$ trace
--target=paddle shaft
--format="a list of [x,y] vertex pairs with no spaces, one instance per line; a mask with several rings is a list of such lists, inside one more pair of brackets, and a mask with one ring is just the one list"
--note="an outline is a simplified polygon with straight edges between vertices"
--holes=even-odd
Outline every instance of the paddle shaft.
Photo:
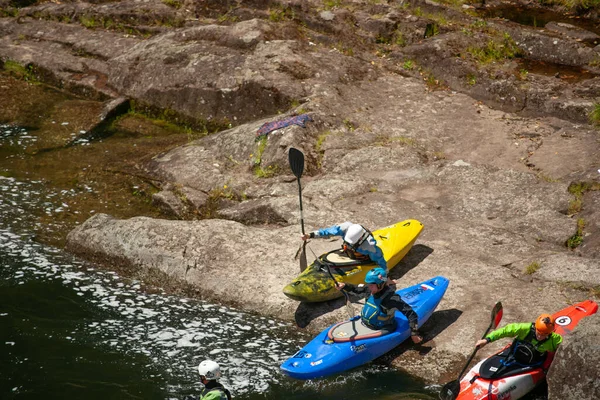
[[304,235],[305,233],[304,223],[303,214],[302,194],[302,190],[300,178],[298,176],[297,180],[299,191],[299,197],[300,213],[300,217],[302,234]]
[[[463,374],[466,370],[480,347],[475,347],[475,348],[468,360],[463,369],[459,374],[457,379],[453,381],[449,382],[443,386],[439,394],[441,400],[455,400],[458,396],[460,389],[460,379]],[[503,311],[501,302],[497,302],[492,312],[490,324],[481,338],[484,339],[492,328],[493,327],[497,327],[499,323],[502,318]]]

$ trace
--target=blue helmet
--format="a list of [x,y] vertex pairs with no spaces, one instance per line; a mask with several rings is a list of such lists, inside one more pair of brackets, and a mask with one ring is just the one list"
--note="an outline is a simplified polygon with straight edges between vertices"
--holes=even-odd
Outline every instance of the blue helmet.
[[367,273],[365,280],[366,283],[376,284],[378,285],[386,282],[387,280],[387,274],[386,270],[380,267],[377,267]]

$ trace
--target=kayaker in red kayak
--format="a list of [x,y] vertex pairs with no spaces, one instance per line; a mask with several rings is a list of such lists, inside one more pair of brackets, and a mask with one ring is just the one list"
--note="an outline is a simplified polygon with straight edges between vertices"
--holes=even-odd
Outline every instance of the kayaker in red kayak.
[[512,352],[515,358],[520,364],[529,365],[540,365],[544,368],[548,368],[558,347],[563,340],[561,335],[554,332],[555,328],[555,322],[553,317],[549,314],[541,314],[534,323],[515,323],[509,324],[488,334],[484,339],[477,341],[476,346],[480,348],[493,341],[506,337],[514,337]]
[[371,296],[366,301],[361,312],[361,319],[363,324],[371,329],[378,330],[387,330],[394,331],[396,322],[394,316],[395,310],[399,311],[407,317],[411,331],[411,338],[414,343],[419,343],[423,340],[418,331],[418,316],[411,306],[402,300],[400,296],[391,288],[387,285],[388,279],[385,269],[377,267],[367,273],[365,279],[366,285],[354,285],[341,282],[336,286],[336,289],[359,294],[370,292]]
[[380,267],[387,271],[387,264],[384,257],[383,252],[377,243],[371,232],[359,224],[355,224],[350,222],[344,222],[344,223],[308,233],[301,236],[302,240],[306,241],[310,238],[328,238],[332,236],[339,236],[343,237],[343,243],[342,248],[347,255],[352,258],[368,257]]

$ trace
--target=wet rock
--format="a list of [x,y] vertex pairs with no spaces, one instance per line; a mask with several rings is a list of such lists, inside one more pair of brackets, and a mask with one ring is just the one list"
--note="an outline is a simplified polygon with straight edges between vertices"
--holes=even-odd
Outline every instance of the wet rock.
[[550,31],[559,33],[563,35],[574,39],[578,41],[592,43],[595,41],[600,41],[600,36],[595,33],[586,30],[570,24],[559,22],[550,22],[545,25],[545,29]]

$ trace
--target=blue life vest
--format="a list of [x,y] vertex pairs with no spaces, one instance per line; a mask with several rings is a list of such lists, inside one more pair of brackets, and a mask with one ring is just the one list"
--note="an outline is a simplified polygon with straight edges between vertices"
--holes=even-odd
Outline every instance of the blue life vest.
[[388,314],[388,311],[381,304],[383,300],[393,293],[392,291],[391,294],[385,294],[377,298],[373,295],[370,296],[365,303],[361,312],[362,320],[364,324],[373,329],[381,329],[393,323],[394,313]]

